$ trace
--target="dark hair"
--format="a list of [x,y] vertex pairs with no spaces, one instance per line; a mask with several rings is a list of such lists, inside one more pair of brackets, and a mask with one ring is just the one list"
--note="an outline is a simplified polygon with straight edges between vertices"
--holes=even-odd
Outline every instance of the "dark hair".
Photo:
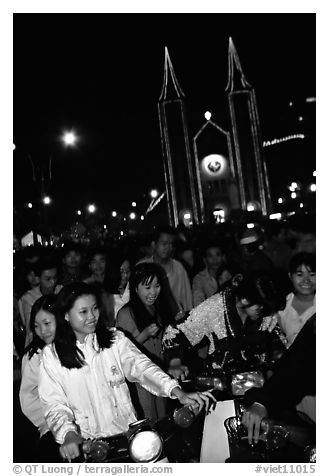
[[[97,288],[82,282],[73,282],[63,287],[57,296],[55,309],[55,313],[57,325],[56,336],[54,341],[54,345],[60,361],[62,365],[67,368],[80,368],[85,364],[83,352],[77,347],[75,334],[69,323],[65,319],[66,314],[70,311],[79,297],[89,295],[95,296],[98,306],[100,303],[100,297]],[[111,347],[114,339],[114,332],[106,327],[102,314],[100,313],[95,332],[100,350]]]
[[69,252],[74,251],[79,254],[82,255],[82,247],[80,244],[73,241],[66,241],[62,250],[62,258],[66,258],[65,257]]
[[239,298],[248,300],[251,305],[261,305],[263,308],[263,314],[268,315],[283,309],[286,304],[286,297],[272,276],[262,273],[254,273],[243,277],[236,287],[236,294]]
[[168,226],[161,226],[163,227],[158,227],[155,231],[153,235],[153,239],[156,243],[159,239],[161,234],[166,234],[175,236],[176,235],[175,231],[172,227]]
[[314,253],[302,252],[295,254],[291,259],[289,265],[289,273],[295,273],[298,269],[299,267],[303,265],[307,268],[314,272],[316,271],[316,258]]
[[160,319],[159,324],[163,327],[172,322],[173,318],[168,299],[166,293],[165,272],[162,267],[154,263],[139,263],[132,271],[131,277],[129,281],[130,287],[130,300],[126,305],[132,309],[136,322],[136,324],[140,332],[146,327],[155,321],[154,317],[148,312],[138,295],[136,290],[139,284],[147,285],[156,277],[161,287],[161,289],[158,297],[154,304],[157,313]]
[[34,271],[35,269],[35,274],[40,277],[42,273],[46,270],[55,269],[58,271],[58,264],[54,257],[50,256],[48,256],[43,258],[35,264]]
[[50,294],[41,297],[36,301],[34,303],[31,310],[30,317],[30,321],[29,325],[33,336],[32,341],[27,347],[24,352],[28,354],[28,358],[31,359],[34,354],[40,349],[41,350],[47,344],[35,333],[35,322],[36,316],[40,310],[46,311],[54,315],[54,308],[56,297],[54,294]]
[[90,248],[87,253],[87,259],[88,265],[92,259],[97,255],[103,255],[106,259],[108,258],[108,254],[106,249],[102,246],[95,246],[91,248]]
[[201,248],[201,255],[202,257],[206,257],[208,250],[212,248],[216,248],[220,250],[224,257],[225,253],[224,245],[219,242],[215,241],[209,241],[205,243],[204,243]]

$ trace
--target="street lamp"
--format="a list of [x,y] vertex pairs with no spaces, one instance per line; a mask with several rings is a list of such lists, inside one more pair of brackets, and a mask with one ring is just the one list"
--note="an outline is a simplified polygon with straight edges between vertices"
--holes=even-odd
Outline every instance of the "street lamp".
[[42,197],[42,201],[45,205],[49,205],[51,202],[51,198],[49,196],[45,195]]
[[158,197],[159,193],[156,189],[154,189],[150,191],[150,194],[151,198],[155,199],[156,198]]
[[117,212],[116,211],[112,211],[112,217],[116,217],[117,216]]
[[95,213],[96,209],[96,206],[93,204],[91,204],[87,206],[87,209],[89,213]]
[[74,131],[65,131],[62,136],[62,140],[65,145],[69,147],[75,145],[77,141],[77,137]]

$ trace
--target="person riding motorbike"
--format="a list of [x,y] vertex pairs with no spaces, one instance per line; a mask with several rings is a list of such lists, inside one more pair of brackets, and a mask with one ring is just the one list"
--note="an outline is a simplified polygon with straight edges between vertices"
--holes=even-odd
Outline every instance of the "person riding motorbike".
[[196,412],[205,406],[207,411],[211,400],[217,402],[210,392],[199,392],[185,393],[176,380],[171,378],[147,357],[121,332],[113,328],[108,330],[100,318],[97,295],[95,289],[84,283],[77,282],[64,286],[57,298],[55,310],[57,325],[56,335],[53,344],[45,347],[41,360],[39,384],[39,395],[44,408],[45,418],[48,425],[60,447],[60,456],[70,461],[80,455],[80,445],[84,439],[110,436],[127,431],[130,424],[137,421],[126,381],[137,382],[153,394],[176,399],[183,405],[190,407]]

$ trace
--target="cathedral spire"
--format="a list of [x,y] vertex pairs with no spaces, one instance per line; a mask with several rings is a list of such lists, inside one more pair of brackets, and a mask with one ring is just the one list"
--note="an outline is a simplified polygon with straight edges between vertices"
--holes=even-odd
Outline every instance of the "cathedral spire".
[[228,82],[225,90],[230,92],[243,89],[250,89],[251,86],[246,79],[244,74],[242,68],[237,51],[233,42],[232,37],[229,37],[228,60]]
[[174,71],[167,47],[165,48],[164,72],[162,90],[158,101],[164,101],[174,99],[180,99],[184,98],[184,94],[179,84]]

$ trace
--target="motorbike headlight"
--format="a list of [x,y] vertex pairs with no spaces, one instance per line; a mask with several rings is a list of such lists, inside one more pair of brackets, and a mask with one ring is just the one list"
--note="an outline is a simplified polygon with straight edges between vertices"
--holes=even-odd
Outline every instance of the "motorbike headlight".
[[163,445],[162,440],[159,434],[152,430],[147,430],[136,433],[131,437],[129,449],[130,455],[134,462],[152,462],[156,461],[162,452]]

